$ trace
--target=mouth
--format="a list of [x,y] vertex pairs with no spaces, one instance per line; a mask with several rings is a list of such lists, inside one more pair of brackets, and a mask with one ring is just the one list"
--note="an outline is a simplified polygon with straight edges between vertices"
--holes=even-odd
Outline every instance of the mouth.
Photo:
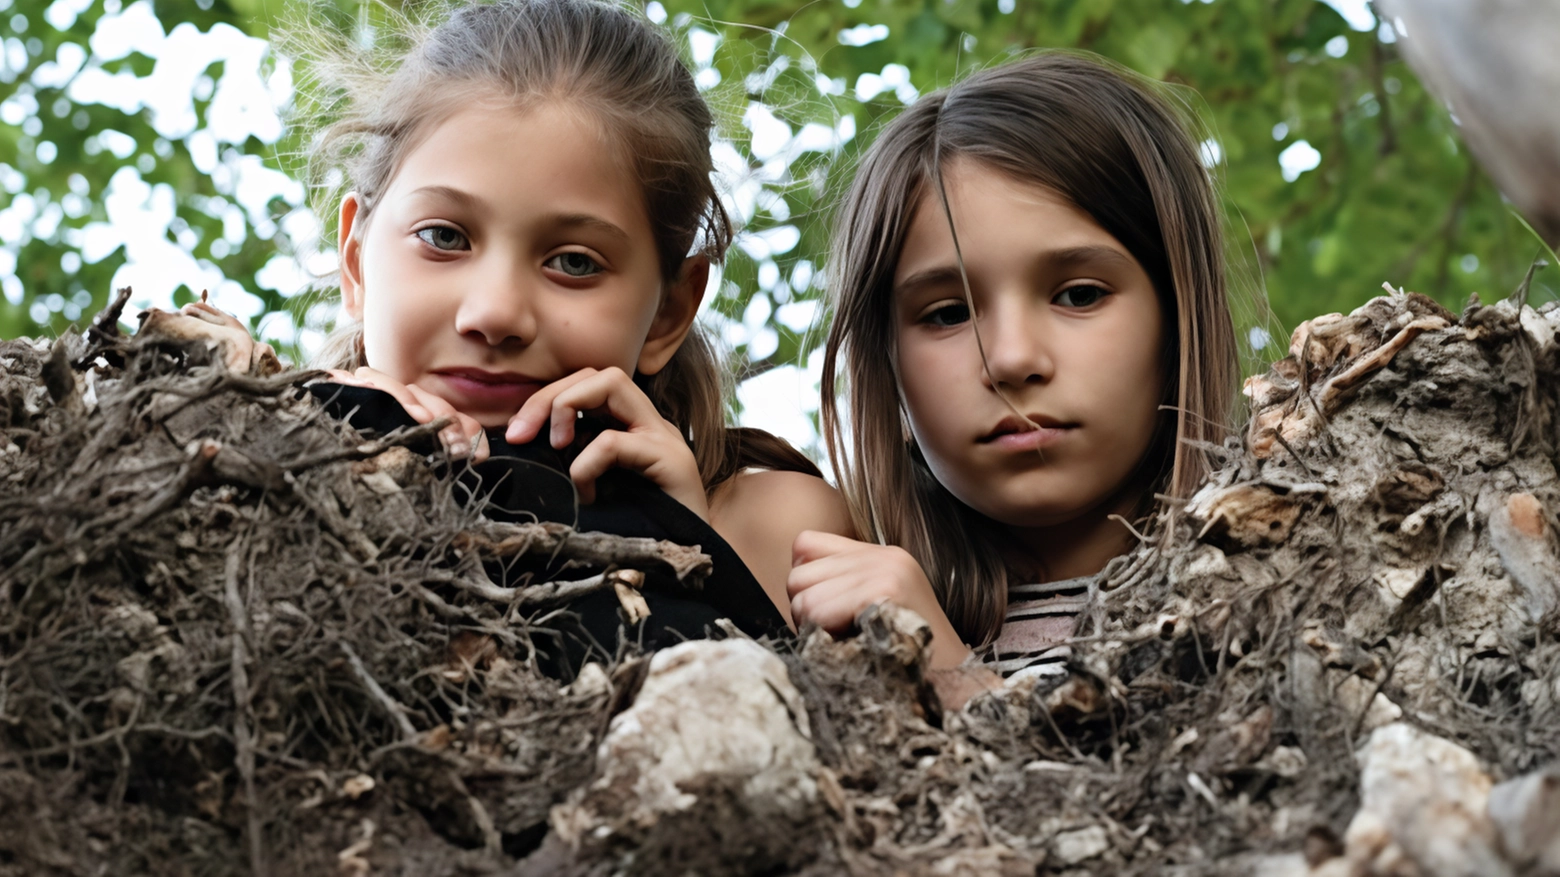
[[514,372],[492,372],[481,369],[461,367],[435,370],[433,373],[441,376],[465,380],[483,384],[496,386],[530,384],[543,384],[541,380],[522,374]]
[[1079,424],[1061,421],[1042,414],[1028,414],[1029,423],[1012,414],[1004,418],[990,431],[976,440],[978,444],[990,445],[1009,450],[1033,450],[1052,444],[1078,428]]
[[533,395],[548,382],[516,372],[496,372],[476,368],[458,367],[434,370],[432,374],[441,380],[447,392],[447,398],[457,409],[469,414],[493,413],[511,417]]

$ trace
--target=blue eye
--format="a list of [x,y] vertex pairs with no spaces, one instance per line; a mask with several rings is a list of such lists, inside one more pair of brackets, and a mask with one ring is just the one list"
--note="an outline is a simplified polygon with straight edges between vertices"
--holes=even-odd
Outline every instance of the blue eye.
[[943,328],[959,325],[969,321],[970,317],[970,310],[966,303],[961,302],[957,303],[951,303],[938,307],[922,316],[920,321],[936,327]]
[[589,256],[583,253],[575,252],[565,252],[554,256],[545,262],[545,266],[571,277],[586,277],[599,273],[603,270],[602,266]]
[[436,249],[444,251],[470,250],[469,241],[463,233],[448,226],[433,226],[418,230],[416,234],[421,240]]
[[1081,285],[1067,288],[1063,290],[1054,297],[1053,303],[1064,307],[1075,308],[1084,308],[1096,304],[1109,295],[1109,291],[1097,286]]

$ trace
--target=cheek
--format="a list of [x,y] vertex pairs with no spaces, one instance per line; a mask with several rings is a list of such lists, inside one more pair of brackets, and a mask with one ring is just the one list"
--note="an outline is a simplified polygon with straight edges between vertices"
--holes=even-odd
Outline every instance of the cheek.
[[969,413],[976,408],[971,404],[983,391],[978,372],[973,372],[956,344],[947,342],[906,341],[902,338],[899,349],[899,385],[910,427],[916,441],[934,474],[946,485],[953,487],[952,481],[958,481],[958,455],[971,430]]
[[1159,410],[1164,401],[1164,386],[1169,377],[1163,357],[1162,321],[1156,304],[1139,310],[1107,332],[1109,353],[1093,352],[1092,361],[1108,363],[1108,367],[1095,370],[1093,375],[1094,393],[1099,400],[1111,400],[1101,411],[1111,422],[1111,428],[1122,443],[1115,453],[1135,461],[1147,450],[1155,427],[1163,413]]
[[547,313],[539,313],[539,343],[544,344],[565,371],[572,372],[584,368],[604,369],[615,366],[630,374],[634,374],[640,352],[650,331],[655,314],[654,303],[647,304],[641,295],[620,295],[600,295],[587,300],[577,296],[548,297]]

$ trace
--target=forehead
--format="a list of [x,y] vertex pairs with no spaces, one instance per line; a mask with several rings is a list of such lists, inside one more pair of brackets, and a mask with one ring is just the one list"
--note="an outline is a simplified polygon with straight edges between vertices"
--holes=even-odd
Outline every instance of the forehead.
[[619,224],[634,222],[648,229],[642,190],[632,165],[593,113],[550,100],[519,107],[512,102],[489,99],[473,101],[440,120],[405,154],[386,194],[388,199],[427,187],[442,187],[468,192],[491,207],[510,208],[545,207],[551,211],[594,213]]
[[993,243],[993,233],[1005,243],[1022,242],[1028,249],[1057,250],[1089,246],[1109,246],[1125,252],[1125,247],[1104,229],[1090,213],[1053,188],[1021,178],[976,160],[960,157],[946,163],[941,174],[947,201],[947,210],[933,180],[927,184],[914,205],[896,277],[927,267],[931,262],[954,259],[954,242],[949,227],[949,213],[959,234],[959,247],[964,251],[990,249],[983,244]]

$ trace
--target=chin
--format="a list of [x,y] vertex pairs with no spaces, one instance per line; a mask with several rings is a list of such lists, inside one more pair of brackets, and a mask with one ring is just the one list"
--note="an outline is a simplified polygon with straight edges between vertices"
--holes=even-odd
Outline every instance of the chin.
[[1109,484],[1081,483],[1053,478],[1012,478],[1004,490],[994,491],[977,486],[967,491],[958,491],[955,496],[981,514],[1005,526],[1024,528],[1046,528],[1068,523],[1097,508],[1101,503],[1110,501],[1115,492]]

